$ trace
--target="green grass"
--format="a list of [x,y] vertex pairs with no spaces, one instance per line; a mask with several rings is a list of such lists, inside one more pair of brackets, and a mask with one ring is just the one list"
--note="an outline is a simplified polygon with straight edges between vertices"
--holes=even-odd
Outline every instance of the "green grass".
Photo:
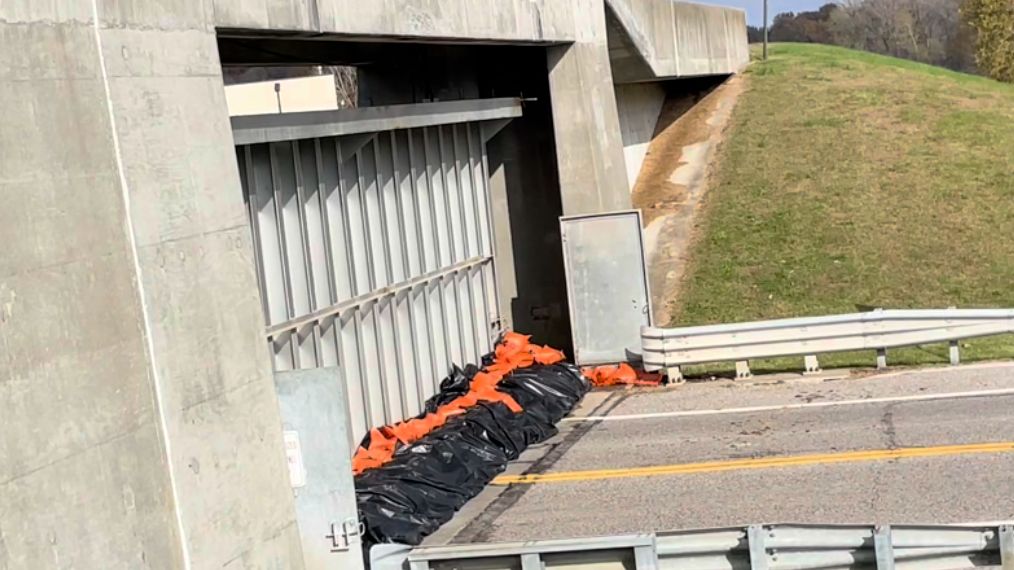
[[[1014,86],[908,61],[827,46],[776,43],[767,62],[755,61],[746,72],[747,88],[738,105],[719,157],[720,163],[701,217],[702,225],[680,297],[674,301],[674,324],[686,325],[853,312],[860,306],[894,308],[1014,307]],[[1014,337],[995,337],[964,342],[963,360],[1014,358]],[[899,350],[888,355],[892,364],[916,365],[948,361],[946,345]],[[843,354],[821,358],[825,366],[869,366],[873,354]],[[761,362],[761,368],[798,368],[795,360]]]

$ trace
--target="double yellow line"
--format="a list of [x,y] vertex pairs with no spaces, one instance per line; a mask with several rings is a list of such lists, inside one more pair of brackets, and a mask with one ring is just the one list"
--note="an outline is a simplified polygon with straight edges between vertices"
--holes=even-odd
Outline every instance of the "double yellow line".
[[963,455],[1009,453],[1014,451],[1014,442],[989,443],[912,448],[854,451],[837,453],[756,458],[633,468],[593,470],[497,477],[492,483],[499,485],[574,482],[621,478],[682,475],[747,470],[768,469],[833,464]]

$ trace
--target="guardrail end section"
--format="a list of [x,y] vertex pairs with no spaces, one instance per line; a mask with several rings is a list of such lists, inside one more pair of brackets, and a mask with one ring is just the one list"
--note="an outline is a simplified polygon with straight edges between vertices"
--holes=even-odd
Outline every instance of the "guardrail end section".
[[1001,564],[1002,570],[1014,570],[1014,525],[1009,524],[1000,526],[999,531],[999,545]]

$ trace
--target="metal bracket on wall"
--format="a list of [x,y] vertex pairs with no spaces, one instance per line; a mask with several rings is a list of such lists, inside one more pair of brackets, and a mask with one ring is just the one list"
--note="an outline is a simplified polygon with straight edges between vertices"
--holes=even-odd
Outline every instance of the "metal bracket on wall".
[[353,544],[358,544],[363,533],[364,529],[361,522],[356,518],[350,518],[341,523],[336,522],[331,524],[329,533],[324,537],[331,541],[331,551],[336,553],[349,551]]

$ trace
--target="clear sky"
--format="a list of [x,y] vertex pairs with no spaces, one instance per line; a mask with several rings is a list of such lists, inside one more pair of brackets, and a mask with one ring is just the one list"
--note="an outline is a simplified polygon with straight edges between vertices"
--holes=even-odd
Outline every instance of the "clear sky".
[[[763,18],[763,0],[700,0],[702,3],[738,7],[746,10],[748,23],[755,26],[761,26]],[[775,14],[783,12],[794,12],[814,10],[833,0],[769,0],[769,17],[773,18]]]

